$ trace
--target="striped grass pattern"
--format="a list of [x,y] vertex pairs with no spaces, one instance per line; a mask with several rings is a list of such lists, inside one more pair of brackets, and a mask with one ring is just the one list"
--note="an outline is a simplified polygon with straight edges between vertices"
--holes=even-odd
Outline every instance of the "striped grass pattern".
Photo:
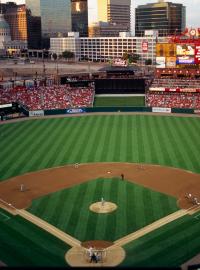
[[[178,210],[176,203],[176,199],[172,197],[163,194],[126,181],[121,181],[120,178],[106,179],[99,179],[87,182],[74,187],[53,193],[33,201],[32,205],[29,209],[30,212],[71,235],[81,241],[88,241],[93,239],[114,241],[147,225],[173,212]],[[110,201],[116,203],[118,207],[115,212],[106,214],[98,214],[90,211],[89,207],[92,203],[100,201],[102,197],[107,201]]]
[[25,266],[55,266],[53,267],[59,266],[63,267],[66,266],[64,255],[71,247],[59,240],[55,237],[48,233],[31,223],[18,216],[13,216],[6,212],[1,209],[0,212],[2,217],[4,215],[8,217],[0,220],[0,260],[9,266],[16,267]]
[[0,171],[0,179],[4,180],[10,177],[28,172],[59,166],[66,164],[94,162],[129,162],[158,164],[186,169],[196,172],[200,172],[200,164],[199,162],[200,150],[199,138],[200,130],[199,118],[137,115],[122,115],[92,116],[83,117],[56,119],[35,120],[18,123],[2,125],[0,127],[0,154],[1,158]]
[[[82,117],[25,121],[20,123],[0,125],[0,181],[6,180],[10,177],[28,172],[74,163],[101,162],[130,162],[156,164],[181,168],[195,172],[200,172],[200,165],[199,161],[200,151],[199,135],[200,131],[200,118],[139,115],[100,115],[96,116],[90,115]],[[139,192],[137,186],[129,190],[125,181],[124,186],[113,188],[114,179],[105,185],[101,178],[84,186],[75,186],[73,191],[65,190],[42,198],[34,202],[31,210],[41,216],[46,217],[62,229],[83,239],[95,239],[95,237],[113,239],[125,234],[131,229],[132,231],[160,216],[166,215],[168,210],[175,210],[173,204],[167,199],[163,199],[161,205],[159,195],[153,196],[151,191]],[[184,217],[157,230],[125,246],[127,256],[123,264],[129,266],[178,266],[186,260],[197,254],[200,250],[199,241],[200,230],[199,221],[191,217]],[[0,220],[0,260],[11,266],[41,265],[55,266],[61,266],[65,264],[63,257],[66,245],[39,229],[18,217],[13,217],[12,220]],[[103,191],[120,205],[124,205],[125,210],[118,214],[92,219],[91,212],[84,216],[84,208],[92,201],[100,198]],[[142,197],[141,205],[144,211],[137,217],[133,215],[139,211],[140,205],[134,203],[140,193]],[[82,202],[79,207],[68,203],[77,200]],[[144,206],[146,200],[151,201],[155,207]],[[129,209],[133,206],[132,218],[129,218]],[[80,214],[78,220],[74,220],[78,210]],[[113,231],[108,228],[113,228],[113,223],[117,225]],[[53,257],[51,250],[55,250],[54,255],[59,257]],[[82,227],[81,223],[85,218],[86,222]],[[62,209],[59,205],[63,202]],[[42,202],[41,207],[37,206]],[[51,195],[54,200],[50,200]]]
[[200,220],[194,218],[195,215],[191,216],[185,216],[162,227],[149,234],[146,235],[124,246],[127,256],[123,262],[120,266],[125,267],[150,267],[153,269],[157,267],[177,267],[181,265],[193,257],[199,254],[200,246]]

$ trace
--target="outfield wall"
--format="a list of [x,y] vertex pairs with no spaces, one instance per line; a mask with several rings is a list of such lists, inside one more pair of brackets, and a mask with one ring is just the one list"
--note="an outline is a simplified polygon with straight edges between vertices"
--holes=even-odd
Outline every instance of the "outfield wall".
[[69,114],[81,114],[88,113],[117,112],[140,112],[167,113],[175,113],[192,114],[196,113],[196,110],[192,109],[171,108],[148,107],[141,107],[143,106],[137,107],[124,107],[120,106],[118,107],[95,107],[81,108],[61,109],[49,110],[29,111],[29,112],[23,108],[21,108],[24,114],[25,114],[30,117],[36,116],[40,117],[41,116],[45,116]]

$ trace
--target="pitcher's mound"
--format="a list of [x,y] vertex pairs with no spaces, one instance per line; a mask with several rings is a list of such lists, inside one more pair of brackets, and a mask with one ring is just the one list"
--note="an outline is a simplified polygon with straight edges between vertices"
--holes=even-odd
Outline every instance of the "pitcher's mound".
[[91,204],[89,208],[92,211],[98,213],[109,213],[115,211],[117,209],[117,205],[115,203],[109,202],[104,202],[102,205],[102,202],[98,202]]
[[[65,258],[68,264],[73,267],[112,267],[117,266],[124,260],[125,256],[125,252],[123,248],[118,246],[113,245],[113,243],[111,242],[96,240],[98,241],[91,241],[85,242],[80,246],[74,247],[72,248],[66,253]],[[100,254],[101,258],[97,263],[95,262],[90,262],[90,256],[89,258],[88,248],[91,246]]]

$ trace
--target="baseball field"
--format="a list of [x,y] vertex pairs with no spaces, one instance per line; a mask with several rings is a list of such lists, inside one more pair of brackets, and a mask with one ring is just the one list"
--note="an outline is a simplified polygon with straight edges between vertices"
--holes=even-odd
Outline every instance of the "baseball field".
[[[91,115],[71,117],[38,119],[4,124],[0,125],[0,154],[1,158],[0,169],[0,199],[18,209],[14,216],[4,209],[0,209],[0,265],[17,266],[71,266],[70,261],[66,259],[66,254],[77,245],[89,241],[108,241],[115,247],[120,246],[125,254],[118,266],[147,267],[178,267],[199,253],[200,249],[200,215],[197,207],[185,197],[186,192],[190,192],[200,199],[200,167],[199,163],[200,149],[199,139],[200,127],[199,117],[159,115],[119,114]],[[101,214],[90,211],[89,207],[92,203],[100,201],[103,196],[106,201],[116,204],[117,209],[111,213]],[[62,238],[38,225],[42,221],[64,235]],[[21,184],[24,185],[25,190],[20,192]],[[67,235],[71,236],[70,241],[65,240]],[[119,176],[124,173],[124,182]]]

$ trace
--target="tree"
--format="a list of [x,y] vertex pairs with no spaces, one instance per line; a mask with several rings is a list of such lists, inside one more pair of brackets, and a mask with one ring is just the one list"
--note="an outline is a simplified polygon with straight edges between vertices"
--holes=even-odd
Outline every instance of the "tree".
[[125,52],[123,55],[123,59],[126,60],[128,60],[129,63],[133,63],[137,62],[140,58],[141,57],[137,54],[132,53],[128,52]]
[[56,53],[53,53],[52,56],[54,60],[57,60],[58,57]]
[[145,65],[152,65],[152,59],[146,59],[145,61]]
[[74,52],[69,51],[65,51],[62,53],[62,57],[66,59],[70,59],[74,58]]

